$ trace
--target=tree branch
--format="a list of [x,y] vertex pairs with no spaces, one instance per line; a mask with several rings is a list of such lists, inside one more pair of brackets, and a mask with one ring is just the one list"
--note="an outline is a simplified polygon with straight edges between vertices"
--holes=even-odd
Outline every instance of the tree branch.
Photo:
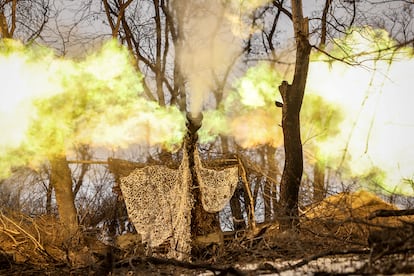
[[276,1],[274,1],[272,2],[275,7],[276,7],[282,12],[290,19],[293,20],[292,15],[292,13],[287,10],[287,9],[283,7],[283,0],[282,2]]
[[321,25],[321,38],[319,46],[320,48],[324,48],[326,44],[327,26],[327,16],[332,0],[326,0],[324,9],[322,14]]
[[11,27],[9,33],[10,37],[14,37],[13,36],[16,26],[16,14],[17,0],[13,0],[12,3],[12,10]]
[[407,216],[414,215],[414,209],[396,210],[387,210],[381,209],[373,212],[369,215],[368,219],[371,220],[375,218],[382,217],[392,217]]
[[111,17],[111,12],[112,10],[109,5],[108,0],[103,0],[104,7],[107,18],[112,31],[112,36],[114,39],[117,35],[117,32],[114,32],[115,28],[115,27],[114,23]]
[[122,18],[124,17],[124,14],[127,7],[131,4],[133,0],[129,0],[125,3],[120,5],[120,6],[117,19],[116,25],[114,26],[113,33],[113,37],[117,37],[116,36],[119,30]]

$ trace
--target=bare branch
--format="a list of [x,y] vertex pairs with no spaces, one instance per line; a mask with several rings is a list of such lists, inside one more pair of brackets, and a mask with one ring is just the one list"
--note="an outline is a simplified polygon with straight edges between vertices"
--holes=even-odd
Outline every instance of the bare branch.
[[112,19],[111,15],[111,11],[112,11],[108,2],[108,0],[103,0],[104,7],[107,18],[112,31],[112,37],[116,37],[117,36],[117,32],[113,31],[115,30],[115,25]]
[[117,36],[116,35],[119,31],[120,26],[122,18],[124,17],[124,14],[127,7],[131,4],[133,0],[129,0],[125,3],[123,5],[121,1],[120,7],[118,13],[117,21],[115,27],[114,25],[113,33],[113,37]]
[[276,7],[290,19],[292,20],[293,19],[292,17],[292,13],[289,11],[284,7],[283,6],[283,1],[274,1],[272,2],[275,7]]
[[321,33],[321,37],[319,47],[322,48],[326,45],[327,26],[327,15],[330,8],[330,6],[332,2],[332,0],[326,0],[322,15],[321,24],[322,25],[321,28],[322,28]]

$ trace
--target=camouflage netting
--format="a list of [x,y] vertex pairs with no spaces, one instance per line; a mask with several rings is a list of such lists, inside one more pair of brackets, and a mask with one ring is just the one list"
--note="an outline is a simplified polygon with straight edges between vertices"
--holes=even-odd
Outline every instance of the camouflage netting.
[[226,169],[219,170],[203,168],[202,164],[197,151],[196,151],[194,156],[196,172],[197,172],[197,178],[201,191],[203,208],[208,212],[218,212],[222,210],[231,198],[234,192],[238,182],[239,177],[238,170],[237,166],[225,168]]
[[165,166],[157,165],[136,169],[129,175],[121,178],[121,190],[124,197],[129,217],[132,221],[137,231],[142,237],[142,241],[150,247],[156,247],[165,241],[170,237],[170,250],[167,257],[179,259],[186,259],[191,249],[190,245],[191,239],[190,231],[191,217],[191,208],[192,204],[190,190],[190,176],[188,168],[188,157],[183,153],[183,159],[178,170],[171,169]]
[[[154,165],[136,169],[127,176],[120,178],[120,186],[125,202],[129,216],[137,231],[142,237],[142,242],[153,248],[159,246],[168,239],[171,243],[167,257],[178,259],[189,259],[191,248],[191,210],[193,206],[191,192],[191,175],[189,166],[188,157],[184,151],[182,161],[178,169],[173,169],[160,165]],[[197,152],[195,156],[196,170],[202,196],[203,208],[209,212],[219,212],[230,199],[238,182],[238,166],[219,170],[207,169],[203,168]]]

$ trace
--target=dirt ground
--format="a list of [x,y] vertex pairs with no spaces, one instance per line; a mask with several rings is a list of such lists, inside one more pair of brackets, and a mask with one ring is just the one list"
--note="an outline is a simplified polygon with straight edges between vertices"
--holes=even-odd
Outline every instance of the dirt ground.
[[139,235],[130,233],[120,236],[112,243],[102,242],[97,232],[85,230],[82,235],[69,242],[61,240],[59,236],[59,224],[53,217],[42,217],[31,218],[22,214],[7,212],[0,213],[0,275],[270,275],[300,275],[306,273],[317,275],[382,274],[414,273],[414,229],[413,218],[406,216],[376,217],[376,210],[397,210],[393,207],[367,192],[350,194],[344,193],[326,199],[322,202],[305,210],[301,217],[300,229],[281,232],[276,223],[258,225],[256,229],[225,233],[216,233],[222,237],[221,242],[197,244],[191,259],[183,261],[168,259],[162,249],[150,250],[139,242]]

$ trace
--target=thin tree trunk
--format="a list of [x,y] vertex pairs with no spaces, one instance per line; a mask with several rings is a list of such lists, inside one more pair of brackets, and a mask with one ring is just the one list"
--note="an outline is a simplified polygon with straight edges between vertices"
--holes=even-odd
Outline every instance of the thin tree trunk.
[[264,206],[264,216],[265,222],[271,221],[272,215],[272,205],[271,201],[272,195],[272,184],[269,180],[267,176],[268,170],[267,150],[265,146],[264,148],[263,146],[261,156],[262,156],[261,161],[261,166],[262,168],[266,168],[267,170],[263,172],[264,174],[262,178],[263,180],[259,182],[262,183],[262,189],[263,193],[262,194]]
[[321,25],[321,39],[319,45],[319,46],[322,50],[324,48],[326,44],[327,30],[327,17],[332,1],[333,0],[326,0],[325,2],[325,6],[322,14]]
[[299,191],[303,170],[303,153],[300,130],[300,121],[299,117],[303,99],[309,64],[309,59],[311,48],[308,39],[308,20],[303,18],[302,7],[302,1],[298,0],[292,0],[292,18],[294,27],[296,44],[296,57],[294,77],[292,84],[290,85],[285,81],[280,85],[279,89],[284,103],[282,110],[282,123],[284,139],[285,157],[285,163],[281,183],[281,209],[280,226],[282,230],[296,228],[299,222],[298,215],[298,203]]
[[47,186],[46,193],[46,213],[47,215],[51,215],[52,213],[52,197],[53,187],[50,182]]
[[232,220],[234,231],[242,230],[242,229],[246,228],[246,224],[243,215],[242,210],[242,206],[240,200],[243,194],[243,187],[241,187],[241,182],[239,182],[233,195],[230,201],[230,204],[232,216]]
[[266,178],[264,181],[263,198],[264,202],[265,214],[265,222],[268,222],[272,220],[272,187],[271,187],[273,183]]
[[[16,26],[16,21],[17,1],[19,0],[12,0],[11,11],[11,16],[7,15],[7,17],[11,17],[11,22],[8,22],[5,13],[4,4],[3,2],[2,7],[0,13],[0,36],[3,38],[13,38]],[[9,24],[11,25],[9,28]],[[6,2],[7,3],[11,1]]]
[[247,226],[248,224],[248,229],[253,230],[257,229],[256,228],[255,213],[255,198],[252,194],[250,185],[248,181],[247,173],[245,168],[246,168],[243,161],[239,158],[240,177],[244,187],[244,204],[248,221]]
[[277,192],[276,179],[278,174],[279,174],[277,166],[275,159],[276,150],[274,147],[268,146],[266,148],[266,158],[267,168],[266,183],[269,195],[268,194],[267,201],[268,201],[267,205],[264,206],[268,206],[268,220],[271,221],[274,219],[274,213],[275,207],[277,204],[277,196],[278,198]]
[[67,161],[64,156],[55,156],[51,161],[51,182],[55,191],[56,198],[57,204],[60,220],[63,226],[62,233],[65,238],[70,238],[77,232],[78,228],[77,212],[74,201],[74,196],[72,188],[71,170],[70,169]]
[[[235,190],[230,200],[230,207],[232,215],[232,219],[233,227],[234,231],[240,230],[245,228],[246,224],[244,220],[242,208],[241,201],[240,201],[243,196],[244,199],[243,185],[242,181],[239,181]],[[223,136],[220,136],[221,141],[222,153],[225,155],[229,153],[229,144],[228,139],[226,136],[222,135]]]
[[153,1],[154,5],[154,9],[155,13],[154,19],[156,24],[156,54],[155,69],[156,89],[158,98],[158,102],[161,106],[165,106],[165,98],[163,90],[162,79],[162,53],[161,55],[162,47],[162,31],[161,16],[160,11],[161,9],[159,0],[155,0]]
[[324,199],[326,193],[325,184],[325,166],[323,161],[316,161],[315,165],[314,166],[314,171],[313,192],[313,201],[314,203],[319,202]]

